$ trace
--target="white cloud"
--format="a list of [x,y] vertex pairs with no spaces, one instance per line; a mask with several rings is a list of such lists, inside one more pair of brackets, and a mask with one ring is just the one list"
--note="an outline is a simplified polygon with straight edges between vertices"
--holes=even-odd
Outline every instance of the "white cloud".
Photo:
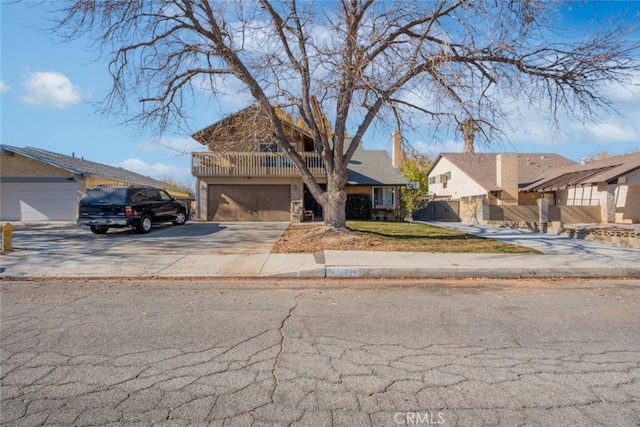
[[445,152],[449,153],[454,152],[463,152],[463,144],[462,140],[447,139],[442,141],[433,141],[428,143],[423,141],[418,141],[412,145],[413,147],[418,153],[427,155],[432,158],[436,158],[439,153]]
[[597,139],[603,142],[610,143],[626,141],[637,141],[638,137],[636,130],[629,124],[623,124],[610,122],[608,123],[598,123],[600,124],[589,123],[585,124],[585,129]]
[[167,137],[165,136],[158,139],[153,139],[141,142],[136,145],[136,148],[142,151],[149,152],[159,150],[168,154],[177,155],[189,155],[195,151],[202,151],[206,149],[203,145],[197,142],[193,139],[189,137]]
[[4,81],[0,80],[0,93],[4,93],[9,91],[10,89],[11,88],[7,85],[6,85]]
[[638,100],[640,97],[640,72],[635,72],[630,74],[629,81],[622,83],[614,82],[604,85],[603,90],[604,94],[615,102],[628,102],[638,104]]
[[22,84],[23,87],[26,92],[21,98],[22,102],[28,105],[38,107],[52,107],[61,109],[78,103],[82,101],[81,89],[77,86],[72,84],[70,80],[64,75],[57,72],[50,71],[46,72],[34,72],[27,74]]
[[116,165],[116,166],[147,176],[160,180],[170,179],[178,183],[190,184],[193,180],[190,169],[168,164],[159,163],[151,164],[139,159],[131,158],[123,161]]
[[220,106],[223,111],[235,112],[240,109],[255,102],[255,100],[247,89],[245,84],[233,76],[225,75],[213,75],[211,76],[202,76],[193,80],[193,85],[196,90],[206,93],[208,95],[213,95],[217,100]]

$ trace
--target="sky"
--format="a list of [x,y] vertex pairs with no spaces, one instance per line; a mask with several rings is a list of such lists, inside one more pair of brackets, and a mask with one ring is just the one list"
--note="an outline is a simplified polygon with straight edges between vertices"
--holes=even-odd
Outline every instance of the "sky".
[[[194,185],[190,171],[190,152],[205,149],[189,137],[189,132],[159,136],[150,131],[123,124],[118,117],[104,116],[98,112],[98,105],[107,95],[111,87],[107,56],[102,57],[83,39],[63,44],[41,29],[49,26],[50,15],[31,0],[18,3],[6,0],[0,0],[0,143],[20,147],[30,146],[121,167],[158,179],[168,179],[190,186]],[[603,151],[616,155],[640,149],[640,74],[635,79],[635,86],[609,86],[604,89],[614,102],[619,114],[604,114],[594,123],[586,123],[567,116],[560,116],[561,129],[552,129],[546,116],[541,112],[523,109],[513,131],[508,131],[506,140],[493,144],[482,144],[475,149],[486,153],[503,151],[534,153],[555,152],[576,161]],[[627,19],[640,21],[640,0],[633,1],[582,2],[568,1],[562,18],[579,28],[594,19],[603,20],[607,15],[623,12]],[[199,130],[248,105],[248,99],[223,98],[191,113],[189,126],[192,131]],[[408,143],[420,152],[433,156],[441,152],[461,152],[463,144],[460,136],[431,140],[432,129],[403,135]],[[373,129],[364,138],[365,149],[390,149],[391,134]],[[634,33],[640,40],[640,29]]]

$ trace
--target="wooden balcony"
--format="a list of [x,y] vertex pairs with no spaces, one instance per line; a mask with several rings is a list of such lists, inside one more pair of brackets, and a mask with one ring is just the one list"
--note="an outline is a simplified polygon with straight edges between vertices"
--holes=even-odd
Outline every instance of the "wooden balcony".
[[[280,176],[285,177],[300,176],[298,169],[290,158],[283,153],[228,152],[224,153],[210,152],[193,152],[192,157],[192,175],[197,176],[242,176],[246,177],[269,176]],[[314,176],[324,176],[326,172],[321,158],[316,152],[304,152],[299,153]]]

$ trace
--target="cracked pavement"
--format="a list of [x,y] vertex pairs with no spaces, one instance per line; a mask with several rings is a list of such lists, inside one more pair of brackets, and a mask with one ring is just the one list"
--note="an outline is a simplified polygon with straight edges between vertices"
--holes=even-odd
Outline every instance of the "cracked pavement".
[[640,280],[446,281],[229,280],[225,281],[40,281],[1,281],[1,424],[15,426],[59,425],[368,426],[423,425],[580,425],[631,426],[640,424]]

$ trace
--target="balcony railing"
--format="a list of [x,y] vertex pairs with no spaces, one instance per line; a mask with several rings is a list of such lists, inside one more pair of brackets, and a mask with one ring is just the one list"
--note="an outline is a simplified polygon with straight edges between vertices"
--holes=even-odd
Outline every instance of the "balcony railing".
[[[291,159],[285,153],[268,153],[234,152],[219,153],[215,152],[193,152],[192,157],[192,175],[198,176],[300,176],[299,171]],[[325,176],[325,170],[321,157],[316,152],[301,152],[300,154],[313,176]]]

